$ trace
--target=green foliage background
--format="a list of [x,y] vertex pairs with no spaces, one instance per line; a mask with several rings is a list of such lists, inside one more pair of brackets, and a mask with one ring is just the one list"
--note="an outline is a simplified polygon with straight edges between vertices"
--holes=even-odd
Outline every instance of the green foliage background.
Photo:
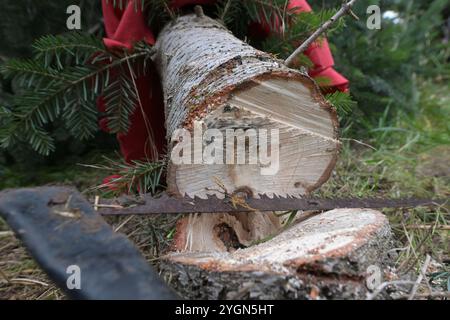
[[[0,68],[7,61],[17,58],[30,58],[32,54],[32,43],[44,35],[53,34],[62,34],[67,32],[66,23],[67,16],[66,9],[69,5],[78,4],[82,10],[82,26],[84,30],[100,38],[103,33],[103,26],[101,18],[101,6],[99,1],[85,0],[74,1],[70,0],[43,0],[39,1],[31,0],[4,0],[0,12]],[[52,131],[56,145],[55,152],[46,157],[34,152],[28,144],[24,143],[17,144],[6,150],[0,148],[0,188],[32,184],[51,180],[50,176],[40,170],[44,166],[57,166],[67,162],[76,162],[80,160],[93,150],[97,149],[104,151],[115,147],[115,140],[104,134],[97,134],[95,140],[87,141],[81,141],[72,137],[60,121],[56,121],[48,129]],[[14,97],[22,91],[17,80],[5,79],[4,73],[0,73],[0,106],[9,105]],[[3,116],[0,111],[0,124]],[[34,171],[33,167],[41,172]],[[27,175],[22,173],[28,171]]]
[[[450,46],[442,41],[442,30],[444,9],[450,7],[447,0],[422,1],[386,0],[381,1],[363,0],[356,3],[354,11],[361,17],[360,21],[346,18],[346,27],[342,32],[336,33],[330,38],[337,69],[349,79],[351,84],[351,92],[358,105],[351,115],[343,119],[344,128],[352,127],[352,134],[362,138],[370,138],[370,130],[379,126],[380,119],[385,119],[385,126],[392,126],[398,116],[408,117],[421,112],[419,83],[425,79],[432,79],[445,85],[450,82],[450,67],[449,63]],[[400,24],[388,19],[382,19],[381,30],[369,30],[366,26],[366,8],[372,4],[379,5],[382,13],[391,10],[399,13]],[[322,7],[333,7],[339,5],[340,1],[311,1],[316,10]]]

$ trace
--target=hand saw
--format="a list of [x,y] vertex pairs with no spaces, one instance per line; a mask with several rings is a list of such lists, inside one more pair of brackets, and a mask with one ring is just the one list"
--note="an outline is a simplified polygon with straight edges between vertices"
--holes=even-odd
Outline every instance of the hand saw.
[[349,198],[331,199],[302,197],[298,198],[289,196],[287,197],[260,195],[256,198],[250,197],[225,196],[223,200],[215,196],[210,196],[205,199],[197,197],[192,198],[188,197],[176,198],[163,193],[159,196],[144,195],[137,197],[126,196],[111,200],[107,200],[101,201],[97,198],[94,208],[102,215],[141,215],[161,213],[173,214],[182,213],[208,213],[231,212],[274,211],[321,211],[342,208],[392,208],[426,206],[442,206],[449,202],[449,199],[430,199],[412,198],[394,199],[372,198]]
[[318,211],[339,208],[371,208],[428,206],[445,205],[449,199],[383,199],[379,198],[363,199],[325,199],[259,196],[259,198],[246,198],[226,195],[224,200],[213,196],[206,199],[192,198],[174,198],[164,194],[158,197],[147,195],[136,197],[120,197],[116,199],[100,201],[97,197],[94,205],[96,212],[85,198],[73,188],[49,186],[31,189],[7,190],[0,192],[0,217],[12,228],[41,266],[61,289],[67,289],[67,266],[76,262],[82,271],[84,282],[82,290],[69,290],[68,294],[74,298],[81,299],[173,299],[177,297],[159,278],[132,243],[125,237],[114,231],[99,215],[116,215],[170,213],[196,213],[270,211],[313,210]]

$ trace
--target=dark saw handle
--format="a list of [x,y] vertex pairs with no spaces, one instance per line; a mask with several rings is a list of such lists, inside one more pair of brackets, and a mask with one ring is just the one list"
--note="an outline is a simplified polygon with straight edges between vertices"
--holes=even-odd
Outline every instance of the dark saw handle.
[[[75,189],[62,187],[43,187],[39,188],[4,191],[0,193],[0,215],[23,242],[30,253],[57,286],[64,290],[70,298],[77,299],[177,299],[177,295],[163,282],[133,244],[123,235],[117,234]],[[78,279],[68,277],[77,275]]]

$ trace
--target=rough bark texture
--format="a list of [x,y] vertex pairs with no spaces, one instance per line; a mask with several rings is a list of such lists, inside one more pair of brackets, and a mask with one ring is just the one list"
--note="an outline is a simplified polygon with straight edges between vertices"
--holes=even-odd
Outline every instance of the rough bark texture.
[[172,286],[184,297],[192,299],[364,299],[368,290],[366,286],[366,271],[369,265],[376,265],[381,269],[391,262],[387,254],[392,245],[392,236],[389,224],[385,216],[377,211],[366,209],[335,209],[299,222],[269,241],[243,249],[238,249],[232,252],[200,252],[172,253],[164,257],[160,267]]
[[[261,164],[203,164],[181,165],[169,164],[168,175],[168,190],[177,195],[204,196],[208,194],[223,196],[222,190],[218,191],[218,180],[229,193],[244,187],[256,196],[260,193],[284,195],[301,195],[315,189],[327,180],[335,164],[338,149],[336,113],[325,100],[313,80],[303,73],[287,68],[281,61],[266,53],[257,50],[236,38],[219,23],[205,16],[188,15],[176,19],[164,28],[156,43],[157,53],[155,58],[162,80],[164,94],[167,132],[169,143],[175,130],[180,128],[193,129],[194,120],[202,120],[204,129],[214,128],[223,131],[227,129],[280,129],[280,169],[276,175],[261,175]],[[177,141],[168,144],[170,152]]]

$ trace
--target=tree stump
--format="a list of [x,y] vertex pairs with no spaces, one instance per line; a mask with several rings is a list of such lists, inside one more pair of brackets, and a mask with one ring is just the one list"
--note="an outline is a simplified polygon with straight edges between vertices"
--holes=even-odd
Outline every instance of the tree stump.
[[285,231],[265,242],[242,249],[218,252],[174,252],[164,256],[160,267],[172,286],[183,296],[190,299],[364,299],[368,291],[366,284],[367,270],[370,265],[382,269],[389,260],[386,253],[392,246],[392,238],[390,226],[385,216],[378,211],[367,209],[337,209],[317,215],[293,225]]

